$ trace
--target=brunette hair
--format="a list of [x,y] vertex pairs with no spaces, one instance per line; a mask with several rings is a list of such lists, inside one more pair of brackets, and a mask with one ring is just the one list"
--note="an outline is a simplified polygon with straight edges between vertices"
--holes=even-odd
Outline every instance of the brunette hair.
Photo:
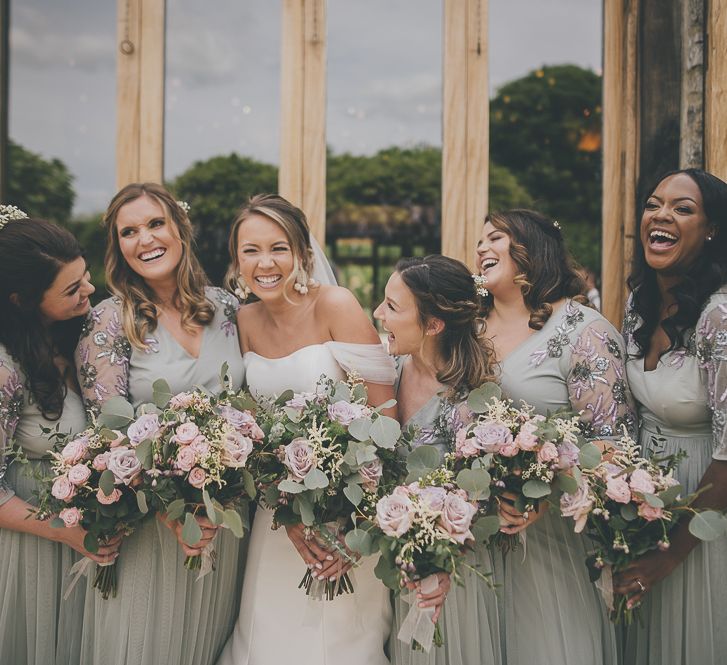
[[45,418],[52,420],[60,419],[67,390],[65,378],[54,362],[54,357],[58,352],[71,363],[84,317],[77,317],[44,325],[39,307],[47,290],[51,287],[61,268],[82,256],[81,246],[70,232],[48,221],[27,218],[22,220],[8,222],[0,231],[0,341],[10,355],[20,366],[33,397]]
[[482,305],[472,274],[463,263],[443,255],[430,255],[423,258],[405,258],[398,261],[395,269],[415,298],[422,328],[434,317],[444,322],[444,329],[440,336],[440,352],[445,364],[437,373],[437,381],[450,387],[450,397],[475,388],[486,382],[495,379],[494,357],[489,344],[482,332]]
[[286,282],[293,282],[298,278],[306,284],[313,271],[313,254],[308,223],[304,212],[281,196],[269,194],[259,194],[252,197],[239,211],[232,225],[228,245],[231,262],[225,277],[225,287],[233,293],[239,288],[238,279],[239,268],[237,247],[240,226],[252,215],[262,215],[279,225],[286,235],[290,243],[294,262],[293,270]]
[[123,206],[143,196],[150,198],[162,207],[166,223],[172,223],[181,241],[182,254],[176,273],[177,289],[175,305],[181,310],[183,327],[189,331],[193,324],[206,325],[213,320],[215,308],[206,297],[205,288],[209,281],[194,252],[193,228],[185,210],[163,186],[153,183],[132,183],[120,190],[111,201],[104,217],[107,233],[107,243],[105,256],[107,289],[122,300],[122,323],[125,334],[134,347],[146,349],[145,339],[149,331],[153,331],[157,325],[156,295],[144,279],[131,269],[121,253],[116,225],[118,215]]
[[[649,191],[643,202],[644,207],[658,185],[668,177],[679,174],[685,174],[693,180],[701,192],[704,212],[709,223],[716,228],[711,242],[704,243],[701,255],[684,273],[681,280],[670,291],[677,305],[675,313],[661,321],[661,325],[669,338],[670,344],[668,351],[686,346],[685,333],[695,327],[703,309],[712,294],[727,282],[727,183],[710,173],[700,169],[683,169],[669,172],[661,176]],[[637,358],[647,354],[650,348],[652,336],[660,323],[661,297],[656,278],[656,273],[646,262],[642,246],[634,255],[632,271],[627,283],[632,293],[632,309],[641,319],[640,325],[633,331],[633,338],[638,349]]]
[[[534,330],[541,330],[552,314],[553,303],[565,298],[570,298],[582,304],[587,304],[585,282],[579,274],[571,257],[565,246],[560,227],[540,212],[526,209],[513,209],[508,211],[491,213],[484,219],[510,238],[509,254],[519,270],[514,282],[520,287],[525,304],[530,312],[529,327]],[[485,315],[492,309],[493,299],[490,294],[485,300]]]

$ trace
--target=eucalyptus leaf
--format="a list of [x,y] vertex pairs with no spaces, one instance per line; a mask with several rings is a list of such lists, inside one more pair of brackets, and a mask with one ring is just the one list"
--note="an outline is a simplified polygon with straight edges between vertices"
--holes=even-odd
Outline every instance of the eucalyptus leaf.
[[414,449],[407,457],[406,463],[409,474],[406,482],[412,482],[428,474],[440,465],[441,458],[439,450],[435,447],[430,445],[423,445]]
[[359,485],[350,481],[343,490],[343,493],[354,506],[358,506],[363,498],[363,491]]
[[106,496],[110,496],[113,492],[115,484],[115,478],[113,474],[110,470],[106,469],[101,474],[99,480],[99,486],[102,491]]
[[222,389],[226,388],[229,382],[229,375],[228,377],[229,369],[229,365],[225,360],[221,367],[219,376],[220,380],[220,385]]
[[283,479],[278,485],[278,490],[282,492],[293,494],[298,494],[302,492],[306,489],[303,485],[299,483],[289,479]]
[[254,479],[250,471],[246,469],[242,469],[242,475],[244,487],[247,494],[250,499],[255,499],[257,492]]
[[367,403],[368,397],[366,386],[362,383],[354,385],[352,392],[352,398],[357,401],[364,403]]
[[401,434],[401,428],[399,422],[392,418],[380,414],[374,421],[371,426],[370,433],[371,438],[379,447],[387,449],[392,449],[396,446]]
[[141,513],[146,514],[148,511],[148,507],[145,493],[140,489],[136,494],[137,504],[139,509]]
[[636,506],[630,503],[621,506],[620,511],[621,517],[627,522],[635,520],[638,516],[638,512]]
[[353,529],[346,534],[345,539],[346,544],[349,549],[362,555],[363,556],[368,556],[374,553],[374,539],[368,532],[361,529]]
[[239,513],[234,509],[231,508],[224,511],[224,520],[223,522],[237,538],[242,538],[244,534],[244,529],[242,519]]
[[546,483],[540,480],[530,479],[522,486],[522,492],[525,497],[535,499],[539,499],[549,495],[551,492],[551,487]]
[[125,427],[134,419],[134,408],[127,400],[122,397],[117,395],[110,398],[102,405],[101,412],[98,419],[99,423],[113,429],[117,429]]
[[153,401],[156,406],[161,409],[164,409],[172,398],[173,394],[167,381],[161,378],[154,381],[152,385],[153,393]]
[[136,456],[144,469],[148,470],[152,468],[153,459],[152,452],[152,442],[150,439],[146,439],[139,444],[135,449]]
[[382,555],[379,560],[374,570],[376,577],[382,581],[384,585],[396,592],[401,591],[400,580],[400,571],[396,566],[389,562]]
[[192,513],[186,512],[182,532],[182,538],[185,543],[190,546],[193,546],[201,540],[203,533],[197,521]]
[[303,482],[306,488],[311,490],[327,488],[329,484],[329,480],[323,471],[317,468],[312,468],[306,475]]
[[288,419],[295,423],[299,423],[302,418],[302,414],[301,410],[291,407],[285,406],[283,410]]
[[214,524],[218,524],[217,518],[217,514],[211,498],[207,490],[203,488],[202,495],[203,501],[207,515],[208,519]]
[[230,399],[230,405],[236,409],[242,411],[256,411],[259,407],[258,403],[247,393],[243,393],[236,395]]
[[169,504],[166,509],[166,513],[167,519],[172,520],[177,520],[181,517],[184,512],[185,502],[183,499],[176,499]]
[[332,399],[333,402],[343,401],[348,402],[352,402],[352,396],[351,391],[347,384],[342,382],[336,384]]
[[467,492],[476,493],[489,493],[491,477],[488,471],[484,469],[463,469],[457,476],[456,481],[458,486]]
[[601,450],[595,444],[588,442],[581,447],[579,453],[579,460],[580,466],[586,469],[591,469],[596,467],[601,462],[602,456]]
[[571,494],[575,494],[578,490],[578,483],[574,477],[566,473],[559,473],[557,476],[558,486],[560,490],[566,493]]
[[372,422],[371,417],[361,417],[352,421],[348,429],[350,435],[359,441],[365,441],[369,439]]
[[296,496],[294,503],[296,504],[302,520],[303,524],[307,526],[312,526],[315,521],[315,517],[312,505],[306,496]]
[[367,445],[360,448],[356,451],[356,465],[360,466],[367,463],[375,460],[377,456],[376,453],[376,447],[372,445]]
[[492,536],[498,533],[500,526],[500,518],[496,515],[480,517],[476,520],[471,529],[477,543],[486,544]]
[[99,548],[98,537],[91,532],[87,532],[85,536],[83,542],[85,549],[90,552],[95,554]]
[[50,526],[54,528],[65,528],[65,524],[63,520],[57,516],[52,518],[50,522]]
[[387,409],[393,408],[398,402],[394,399],[389,399],[375,408],[375,412],[379,413],[380,412]]
[[724,535],[727,530],[727,518],[721,513],[711,510],[706,510],[695,515],[691,520],[689,524],[689,529],[690,533],[700,540],[707,541],[712,541],[717,539]]
[[499,386],[493,382],[488,382],[471,391],[467,399],[467,405],[470,410],[475,413],[484,413],[488,410],[489,402],[493,399],[500,399],[502,396],[502,392]]
[[679,483],[678,485],[674,485],[666,489],[658,494],[658,497],[663,501],[666,506],[674,502],[683,490],[682,486]]
[[279,396],[275,402],[275,404],[281,406],[293,398],[295,393],[291,390],[286,390]]
[[648,493],[643,493],[644,499],[649,505],[655,508],[664,508],[664,503],[662,499],[658,496],[654,494]]

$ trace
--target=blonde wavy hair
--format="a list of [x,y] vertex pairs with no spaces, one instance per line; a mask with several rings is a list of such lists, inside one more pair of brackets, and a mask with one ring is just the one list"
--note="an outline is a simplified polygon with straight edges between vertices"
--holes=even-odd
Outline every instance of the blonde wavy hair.
[[[508,211],[491,213],[484,219],[510,238],[509,253],[519,271],[513,281],[520,289],[526,306],[530,312],[529,327],[534,330],[541,330],[552,314],[554,303],[566,297],[588,306],[588,299],[583,295],[586,291],[585,284],[565,246],[560,227],[542,213],[525,209],[513,209]],[[485,317],[493,307],[493,298],[490,294],[485,300]]]
[[224,282],[226,288],[233,293],[238,289],[239,283],[238,236],[241,225],[253,215],[261,215],[276,223],[284,232],[290,244],[293,257],[293,270],[286,281],[286,287],[292,284],[298,278],[305,283],[312,274],[313,266],[313,251],[311,246],[309,226],[304,212],[281,196],[269,194],[259,194],[252,197],[239,211],[233,223],[229,238],[228,246],[231,262],[226,274]]
[[158,322],[158,297],[144,279],[131,269],[121,253],[116,222],[120,211],[124,205],[144,196],[159,204],[164,212],[164,218],[179,238],[182,246],[182,255],[176,271],[177,290],[174,304],[182,312],[182,327],[190,332],[194,324],[207,325],[213,320],[215,309],[206,297],[205,287],[210,283],[194,252],[193,228],[186,212],[163,186],[155,183],[133,183],[126,186],[117,193],[110,203],[104,217],[107,238],[105,258],[107,289],[122,300],[122,323],[125,334],[133,346],[140,349],[148,349],[145,340],[148,333],[156,329]]

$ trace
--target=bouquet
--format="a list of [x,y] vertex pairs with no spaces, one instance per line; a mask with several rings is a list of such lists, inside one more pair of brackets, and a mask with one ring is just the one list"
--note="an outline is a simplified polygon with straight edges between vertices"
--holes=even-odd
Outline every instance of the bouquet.
[[[480,499],[488,502],[487,512],[493,516],[497,514],[497,506],[501,496],[507,492],[516,496],[514,505],[524,515],[536,509],[540,500],[548,500],[557,505],[560,492],[574,489],[573,470],[582,458],[590,459],[601,454],[599,448],[591,443],[586,443],[581,433],[578,417],[557,413],[548,417],[533,414],[531,408],[524,403],[519,409],[509,400],[502,399],[501,390],[496,384],[487,383],[471,392],[467,400],[467,406],[475,416],[471,423],[455,433],[455,452],[447,457],[452,470],[459,471],[458,481],[483,484],[488,477],[491,485]],[[520,536],[509,535],[498,531],[493,538],[505,551],[516,547]]]
[[[138,463],[143,470],[141,492],[155,510],[166,514],[167,519],[183,521],[182,538],[190,546],[198,542],[203,535],[195,516],[205,515],[213,524],[229,528],[236,537],[241,538],[245,531],[247,499],[256,497],[253,478],[245,467],[252,448],[262,440],[263,433],[252,414],[243,407],[250,401],[242,394],[235,394],[224,390],[215,396],[198,389],[173,395],[165,381],[159,380],[153,384],[155,405],[144,405],[128,425],[127,438]],[[214,549],[209,546],[202,555],[186,557],[185,568],[199,570],[202,576],[214,568]]]
[[660,457],[655,455],[648,459],[642,457],[639,447],[625,432],[616,446],[586,461],[574,472],[575,488],[560,497],[561,514],[574,520],[574,530],[578,533],[585,531],[596,546],[595,551],[586,561],[592,581],[596,582],[610,611],[611,619],[616,623],[631,623],[638,608],[628,609],[626,596],[614,601],[612,586],[612,574],[622,570],[630,563],[650,550],[670,548],[669,534],[680,519],[691,515],[690,532],[700,540],[711,540],[719,537],[727,531],[727,519],[720,513],[713,511],[698,512],[690,506],[699,493],[682,496],[683,488],[672,475],[685,453]]
[[[424,594],[434,592],[439,584],[435,573],[444,572],[451,575],[455,583],[462,583],[460,572],[463,566],[471,567],[465,560],[468,542],[474,540],[473,523],[479,511],[477,503],[470,500],[467,491],[457,486],[452,471],[440,466],[412,483],[395,487],[393,491],[378,500],[369,520],[360,522],[356,530],[350,532],[346,539],[351,548],[363,554],[380,553],[380,558],[375,570],[377,577],[396,593],[401,592],[403,586],[418,581]],[[410,600],[411,607],[399,631],[398,639],[429,652],[433,643],[439,647],[443,644],[439,625],[432,622],[434,608],[420,608],[413,596]],[[437,450],[429,445],[414,450],[409,469],[416,473],[425,459],[432,461]],[[485,581],[486,576],[477,571]]]
[[[358,377],[352,375],[344,382],[321,377],[314,393],[285,392],[261,414],[267,436],[265,446],[254,452],[252,462],[262,504],[274,510],[273,527],[301,523],[307,527],[307,536],[318,540],[322,547],[337,552],[344,561],[353,561],[342,543],[343,536],[353,524],[351,516],[366,505],[374,504],[381,487],[393,483],[404,463],[395,450],[401,431],[397,421],[380,413],[395,404],[393,399],[375,409],[367,406],[367,390]],[[307,569],[299,586],[316,599],[331,599],[340,594],[354,592],[349,575],[337,576],[336,580],[317,581]]]
[[[83,545],[89,552],[96,553],[100,544],[118,534],[129,535],[148,512],[146,500],[140,485],[142,468],[128,439],[120,431],[110,429],[99,422],[95,422],[80,434],[66,434],[46,432],[54,441],[51,453],[52,475],[42,478],[37,512],[42,516],[52,516],[51,525],[57,527],[73,527],[79,525],[87,531]],[[97,565],[93,585],[105,599],[117,592],[116,562]],[[83,573],[91,560],[85,559],[74,567],[74,572]]]

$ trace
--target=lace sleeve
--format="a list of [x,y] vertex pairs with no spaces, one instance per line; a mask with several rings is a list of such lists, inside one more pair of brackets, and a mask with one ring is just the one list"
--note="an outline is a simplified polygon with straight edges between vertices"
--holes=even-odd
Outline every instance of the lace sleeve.
[[719,460],[727,460],[727,297],[708,307],[703,314],[697,328],[697,347],[701,366],[706,373],[709,407],[711,412],[714,450],[713,457]]
[[78,377],[87,411],[91,413],[98,413],[103,402],[115,395],[128,397],[129,362],[131,355],[131,346],[123,331],[121,320],[121,303],[116,299],[108,299],[91,310],[84,325],[76,352],[76,365],[78,369]]
[[347,372],[355,371],[364,381],[377,384],[394,385],[397,375],[394,359],[388,355],[381,344],[365,344],[330,341],[327,345],[339,365]]
[[567,378],[567,385],[572,408],[580,413],[589,438],[615,438],[621,435],[623,425],[632,436],[636,434],[636,423],[634,405],[626,379],[624,343],[620,335],[603,317],[588,322],[579,332],[572,349]]
[[23,406],[24,396],[23,383],[17,370],[11,362],[5,356],[0,356],[0,505],[4,504],[14,495],[14,491],[7,484],[5,480],[6,462],[5,455],[6,451],[11,445]]

